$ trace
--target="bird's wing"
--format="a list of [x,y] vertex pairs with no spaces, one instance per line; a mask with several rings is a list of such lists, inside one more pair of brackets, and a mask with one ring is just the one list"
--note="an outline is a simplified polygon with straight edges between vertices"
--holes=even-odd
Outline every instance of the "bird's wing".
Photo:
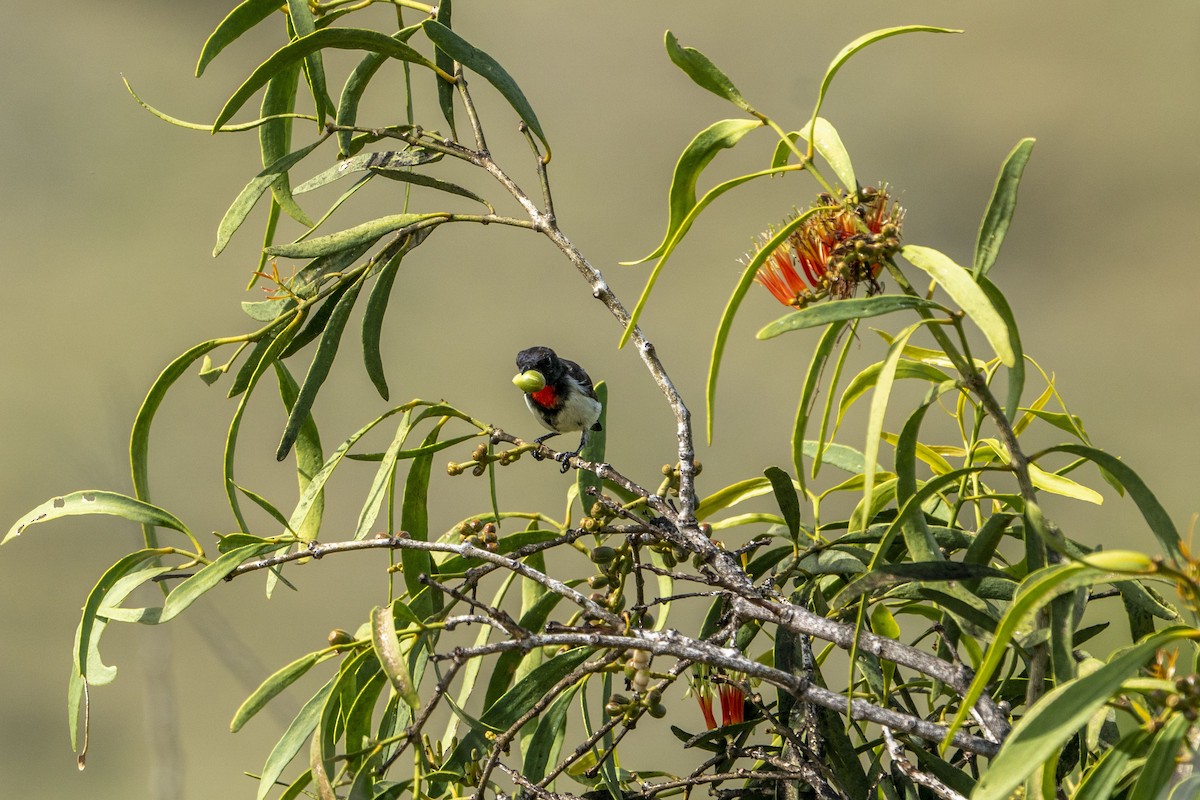
[[578,363],[565,359],[560,359],[562,363],[565,367],[569,376],[580,384],[580,385],[590,396],[595,397],[592,380],[585,370]]

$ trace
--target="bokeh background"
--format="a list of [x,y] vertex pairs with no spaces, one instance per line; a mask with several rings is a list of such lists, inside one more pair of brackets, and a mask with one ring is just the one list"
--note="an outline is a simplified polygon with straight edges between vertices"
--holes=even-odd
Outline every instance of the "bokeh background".
[[[840,72],[823,112],[841,131],[862,180],[887,179],[907,209],[906,240],[932,245],[967,263],[998,166],[1020,137],[1037,137],[1016,217],[994,276],[1016,310],[1026,350],[1046,367],[1096,443],[1138,468],[1182,529],[1199,509],[1200,282],[1193,247],[1200,207],[1200,6],[1188,0],[1152,4],[879,2],[488,3],[459,0],[455,27],[506,65],[530,98],[555,148],[551,169],[560,223],[631,307],[647,273],[615,265],[653,249],[665,225],[667,186],[676,156],[698,130],[737,111],[692,85],[666,58],[661,41],[666,28],[722,65],[752,102],[793,129],[804,122],[825,66],[842,45],[868,30],[910,22],[964,28],[963,36],[910,35],[874,45]],[[123,89],[123,73],[147,101],[178,117],[205,122],[282,35],[276,25],[229,49],[198,82],[191,74],[201,44],[231,3],[69,0],[53,5],[9,3],[0,32],[0,106],[6,109],[0,249],[5,300],[0,318],[0,407],[4,446],[0,506],[9,521],[56,493],[86,488],[129,489],[126,443],[134,413],[152,379],[169,360],[200,340],[250,329],[238,306],[255,255],[262,210],[219,260],[209,258],[218,219],[260,163],[253,135],[209,136],[168,126],[142,111]],[[280,665],[320,645],[330,627],[354,628],[383,592],[380,556],[352,556],[292,575],[300,589],[263,603],[260,579],[230,584],[163,629],[110,629],[105,654],[122,674],[93,693],[93,741],[88,770],[78,773],[69,748],[64,700],[72,635],[85,594],[104,569],[138,541],[134,528],[114,521],[74,520],[37,528],[0,552],[0,782],[4,796],[101,798],[249,796],[255,785],[239,773],[258,769],[288,714],[264,715],[234,737],[227,720],[249,690]],[[633,352],[615,350],[618,328],[548,243],[519,230],[440,231],[403,267],[386,330],[385,353],[395,399],[441,397],[517,433],[534,433],[509,378],[516,349],[550,343],[611,384],[610,459],[644,481],[673,456],[669,415]],[[709,209],[661,281],[643,323],[702,423],[704,375],[714,329],[752,236],[811,199],[813,184],[802,176],[736,191]],[[788,460],[786,433],[815,334],[755,342],[752,332],[784,310],[757,292],[742,309],[723,371],[716,442],[702,450],[704,491]],[[188,377],[163,408],[152,451],[154,497],[200,532],[231,530],[219,480],[221,447],[232,404]],[[385,408],[362,374],[352,334],[315,410],[328,448]],[[267,388],[247,419],[238,475],[287,506],[295,477],[271,457],[283,422]],[[1089,473],[1078,474],[1106,494],[1100,510],[1049,501],[1049,509],[1070,535],[1088,541],[1153,548],[1135,510]],[[475,91],[496,152],[523,184],[535,189],[526,147],[512,132],[513,114],[476,80]],[[563,487],[522,461],[502,482],[504,501],[559,512]],[[434,478],[435,531],[485,507],[479,480]],[[355,519],[363,469],[343,478],[326,516],[329,540]],[[718,158],[711,180],[762,166],[772,147],[765,134]],[[346,208],[345,223],[396,210],[395,187],[375,187]],[[390,123],[403,101],[396,68],[368,112]],[[854,354],[862,365],[883,355],[878,339],[867,333]],[[334,58],[332,90],[353,60]],[[696,715],[692,703],[673,696],[681,715]]]

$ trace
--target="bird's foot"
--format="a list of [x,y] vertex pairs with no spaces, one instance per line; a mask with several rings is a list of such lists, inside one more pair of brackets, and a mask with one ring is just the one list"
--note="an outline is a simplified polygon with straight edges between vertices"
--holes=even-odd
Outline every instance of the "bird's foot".
[[578,455],[576,453],[561,452],[555,456],[555,460],[561,462],[561,468],[560,472],[564,474],[569,470],[571,457]]

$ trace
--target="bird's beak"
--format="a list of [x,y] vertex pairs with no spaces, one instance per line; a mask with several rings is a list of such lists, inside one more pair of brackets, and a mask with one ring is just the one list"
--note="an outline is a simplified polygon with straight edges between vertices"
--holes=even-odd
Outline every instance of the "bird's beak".
[[515,376],[512,381],[518,388],[527,393],[530,393],[538,391],[545,387],[546,383],[544,376],[538,370],[530,370]]

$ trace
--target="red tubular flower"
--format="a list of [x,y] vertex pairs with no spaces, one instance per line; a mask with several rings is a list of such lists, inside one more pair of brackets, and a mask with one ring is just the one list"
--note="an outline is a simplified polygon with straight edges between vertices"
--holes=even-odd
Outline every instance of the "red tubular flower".
[[[828,195],[821,195],[806,218],[778,247],[765,258],[754,278],[782,303],[799,309],[822,298],[842,299],[853,296],[858,286],[863,283],[869,296],[883,290],[876,280],[885,262],[900,246],[900,230],[904,210],[891,201],[885,186],[879,189],[865,187],[855,196],[834,198]],[[770,230],[763,234],[757,246],[756,256],[775,233]]]
[[719,691],[722,716],[722,725],[725,726],[744,722],[744,707],[745,695],[739,685],[731,683],[722,683]]

